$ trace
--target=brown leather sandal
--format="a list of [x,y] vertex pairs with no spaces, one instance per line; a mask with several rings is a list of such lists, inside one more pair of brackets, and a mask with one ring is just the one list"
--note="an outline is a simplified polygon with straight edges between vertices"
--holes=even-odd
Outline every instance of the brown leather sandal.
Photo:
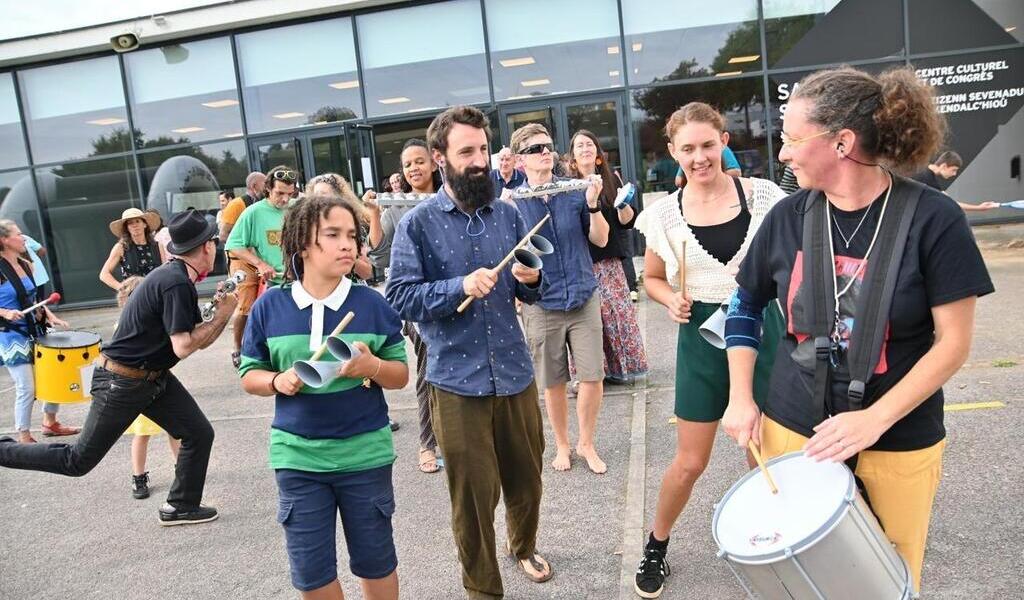
[[[511,550],[509,542],[506,542],[506,548],[507,552],[515,561],[517,566],[526,578],[536,583],[542,583],[550,580],[553,576],[553,567],[540,554],[535,551],[526,559],[519,559]],[[523,562],[529,562],[530,566],[537,574],[530,573]],[[547,571],[545,574],[545,567]]]
[[[427,449],[420,449],[419,454],[419,463],[418,467],[421,472],[428,474],[437,473],[441,468],[438,463],[438,459],[434,451]],[[425,454],[429,455],[429,458],[424,459]]]

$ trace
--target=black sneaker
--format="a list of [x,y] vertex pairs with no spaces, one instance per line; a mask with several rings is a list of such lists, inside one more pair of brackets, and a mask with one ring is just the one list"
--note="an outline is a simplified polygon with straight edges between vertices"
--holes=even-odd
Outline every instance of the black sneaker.
[[146,472],[141,475],[132,475],[133,485],[132,495],[136,499],[147,499],[150,495],[150,491],[148,485],[149,479],[148,472]]
[[240,351],[235,351],[231,353],[231,360],[233,366],[236,370],[240,368],[241,360],[241,356]]
[[389,418],[389,426],[391,431],[394,432],[398,431],[400,428],[400,424],[397,422]]
[[660,597],[663,590],[665,580],[670,574],[670,568],[663,553],[655,548],[646,547],[644,556],[639,564],[635,577],[634,588],[636,593],[643,598],[654,599]]
[[218,514],[217,510],[211,507],[201,506],[190,508],[176,508],[168,504],[164,504],[159,510],[159,524],[162,526],[169,526],[204,523],[213,521],[218,518]]

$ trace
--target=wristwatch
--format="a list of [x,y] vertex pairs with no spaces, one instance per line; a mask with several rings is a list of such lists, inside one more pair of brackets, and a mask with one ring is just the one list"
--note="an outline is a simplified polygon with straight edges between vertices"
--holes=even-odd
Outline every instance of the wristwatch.
[[590,214],[594,214],[599,212],[602,210],[600,205],[599,205],[595,207],[590,207],[588,204],[588,211]]

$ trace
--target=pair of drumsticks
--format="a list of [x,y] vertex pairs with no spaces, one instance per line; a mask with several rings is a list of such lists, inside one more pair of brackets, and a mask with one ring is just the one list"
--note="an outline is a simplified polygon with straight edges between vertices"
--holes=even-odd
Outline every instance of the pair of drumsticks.
[[[764,461],[758,448],[751,438],[747,445],[749,450],[757,463],[767,482],[772,494],[778,494],[778,489]],[[680,291],[685,297],[686,285],[686,240],[682,240],[679,256],[677,258],[679,265],[679,287]]]

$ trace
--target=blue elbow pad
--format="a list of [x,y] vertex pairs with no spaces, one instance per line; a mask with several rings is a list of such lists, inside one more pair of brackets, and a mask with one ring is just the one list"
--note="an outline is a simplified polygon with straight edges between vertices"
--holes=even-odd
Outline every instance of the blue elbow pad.
[[727,349],[737,347],[747,347],[758,351],[761,340],[764,305],[754,300],[752,296],[742,288],[738,288],[730,298],[725,327],[725,340]]

